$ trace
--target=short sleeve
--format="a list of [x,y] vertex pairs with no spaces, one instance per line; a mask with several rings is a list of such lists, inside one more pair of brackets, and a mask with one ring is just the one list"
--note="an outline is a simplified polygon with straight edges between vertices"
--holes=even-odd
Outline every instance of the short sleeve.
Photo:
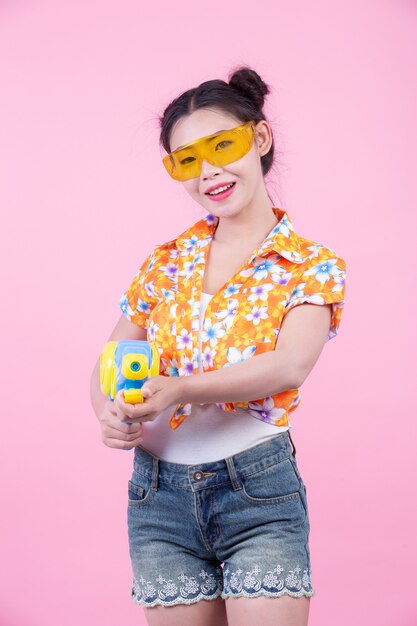
[[121,295],[119,301],[119,306],[124,316],[132,322],[143,328],[147,328],[147,322],[150,314],[153,308],[158,301],[158,296],[156,288],[156,273],[158,270],[157,264],[156,247],[146,258],[135,275],[129,287]]
[[320,305],[332,304],[331,319],[327,341],[333,338],[337,335],[345,302],[345,288],[346,262],[332,250],[324,246],[318,246],[314,255],[304,264],[299,282],[293,291],[288,302],[285,307],[285,313],[296,306],[305,303]]

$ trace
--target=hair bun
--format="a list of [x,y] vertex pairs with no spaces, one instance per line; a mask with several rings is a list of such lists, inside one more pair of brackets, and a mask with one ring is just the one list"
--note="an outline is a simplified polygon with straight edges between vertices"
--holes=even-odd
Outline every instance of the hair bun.
[[229,79],[229,85],[240,92],[253,102],[258,109],[261,111],[264,105],[265,97],[270,92],[270,88],[262,79],[257,72],[251,69],[247,66],[243,66],[233,72],[232,76]]

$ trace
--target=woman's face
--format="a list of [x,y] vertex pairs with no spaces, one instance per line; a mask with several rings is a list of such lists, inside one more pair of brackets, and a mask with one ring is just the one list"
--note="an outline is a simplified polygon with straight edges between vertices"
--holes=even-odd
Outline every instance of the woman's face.
[[[215,166],[203,159],[200,176],[181,183],[192,198],[209,212],[217,216],[231,216],[237,214],[245,207],[253,203],[256,205],[258,199],[265,198],[266,191],[262,171],[260,157],[268,152],[272,143],[272,133],[267,122],[263,120],[256,125],[253,145],[247,154],[240,159],[224,166]],[[243,123],[241,120],[219,110],[204,108],[195,111],[191,114],[180,118],[172,130],[170,140],[170,147],[172,152],[178,147],[219,131],[233,128]],[[220,183],[225,184],[235,182],[232,193],[225,199],[213,200],[206,193],[209,188]]]

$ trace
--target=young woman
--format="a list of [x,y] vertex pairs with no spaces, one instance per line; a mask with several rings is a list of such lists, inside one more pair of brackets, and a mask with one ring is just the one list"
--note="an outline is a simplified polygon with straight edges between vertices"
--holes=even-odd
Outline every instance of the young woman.
[[287,212],[273,205],[263,180],[273,164],[274,144],[271,128],[262,111],[268,87],[256,72],[247,67],[236,70],[228,81],[210,80],[180,95],[165,110],[161,118],[161,143],[166,152],[163,162],[167,172],[208,213],[175,238],[153,248],[119,301],[123,314],[108,340],[139,339],[155,342],[160,355],[160,373],[143,385],[143,404],[125,404],[121,391],[112,403],[100,393],[98,361],[91,379],[92,404],[100,421],[104,443],[111,447],[135,450],[133,472],[128,484],[128,533],[133,572],[132,599],[143,606],[150,626],[185,624],[244,626],[249,624],[306,626],[313,589],[309,545],[310,528],[305,484],[298,469],[288,416],[300,404],[300,387],[317,360],[326,342],[337,334],[344,302],[345,261],[329,248],[297,234]]

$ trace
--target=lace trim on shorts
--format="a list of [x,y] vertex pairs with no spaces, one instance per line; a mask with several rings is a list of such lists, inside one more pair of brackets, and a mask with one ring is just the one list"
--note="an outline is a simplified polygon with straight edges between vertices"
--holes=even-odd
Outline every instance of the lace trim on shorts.
[[150,581],[146,581],[142,576],[138,581],[134,576],[131,592],[132,599],[137,603],[142,603],[149,607],[159,604],[165,606],[183,603],[190,604],[198,601],[202,599],[214,599],[220,595],[222,590],[223,584],[222,578],[216,579],[214,575],[202,569],[199,575],[202,581],[197,581],[195,577],[189,577],[182,573],[178,578],[178,583],[166,579],[161,575],[158,576],[154,584]]
[[198,576],[202,581],[198,581],[195,577],[189,577],[182,573],[178,578],[178,583],[170,579],[165,579],[160,573],[154,582],[145,580],[142,576],[139,580],[134,577],[130,595],[134,601],[149,607],[157,605],[168,606],[178,604],[190,604],[203,599],[214,599],[221,595],[222,598],[243,596],[250,597],[266,596],[277,597],[285,594],[295,597],[316,595],[312,586],[310,569],[304,569],[302,574],[299,565],[282,577],[284,570],[278,563],[272,570],[268,570],[264,576],[260,576],[262,570],[256,563],[251,570],[245,572],[241,569],[231,572],[227,566],[224,568],[223,579],[218,578],[202,569]]
[[262,595],[277,597],[285,594],[295,597],[315,595],[315,591],[312,587],[311,574],[311,569],[304,569],[301,576],[301,568],[297,565],[294,569],[283,575],[284,569],[278,564],[272,570],[268,570],[264,576],[260,576],[262,570],[256,563],[251,570],[244,572],[240,568],[235,571],[231,572],[228,567],[224,567],[224,590],[222,594],[222,598],[243,596],[250,597],[256,597]]

